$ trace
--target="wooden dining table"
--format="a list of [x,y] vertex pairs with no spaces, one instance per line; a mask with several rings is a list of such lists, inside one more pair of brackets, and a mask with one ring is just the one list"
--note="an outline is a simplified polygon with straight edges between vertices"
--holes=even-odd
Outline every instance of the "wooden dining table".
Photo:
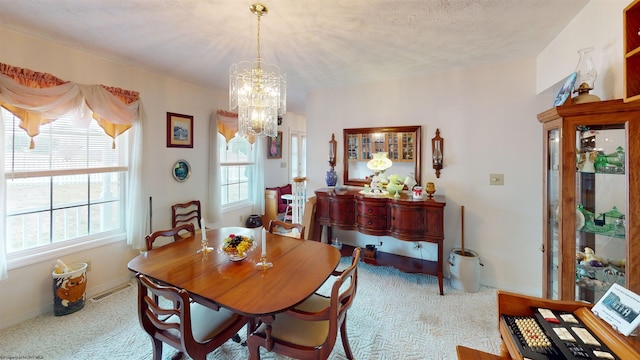
[[[260,318],[278,313],[293,307],[315,292],[329,277],[340,261],[341,254],[334,246],[314,241],[297,239],[280,235],[268,233],[266,239],[267,258],[274,266],[268,270],[256,269],[256,265],[260,260],[262,250],[260,238],[261,228],[252,229],[237,227],[227,227],[216,229],[207,229],[206,234],[209,246],[213,248],[212,252],[203,255],[197,252],[201,247],[201,233],[140,254],[128,263],[128,267],[131,271],[143,274],[159,282],[186,290],[195,301],[213,308],[223,307],[239,314],[255,318]],[[231,234],[256,237],[255,246],[242,261],[232,261],[221,250],[224,239]]]

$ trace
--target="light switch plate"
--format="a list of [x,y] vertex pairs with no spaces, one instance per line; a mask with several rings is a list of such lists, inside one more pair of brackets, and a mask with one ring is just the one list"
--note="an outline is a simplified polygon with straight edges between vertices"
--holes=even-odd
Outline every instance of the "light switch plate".
[[490,180],[489,184],[492,185],[504,185],[504,174],[490,174]]

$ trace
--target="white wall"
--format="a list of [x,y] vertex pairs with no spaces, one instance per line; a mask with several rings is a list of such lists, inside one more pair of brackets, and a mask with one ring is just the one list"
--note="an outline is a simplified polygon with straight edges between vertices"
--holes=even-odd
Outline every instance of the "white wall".
[[[548,106],[550,102],[535,102],[535,61],[531,59],[466,70],[460,70],[350,88],[314,92],[308,97],[307,116],[307,133],[315,135],[309,138],[309,148],[323,149],[332,132],[338,133],[339,151],[337,170],[342,180],[344,158],[342,130],[347,123],[349,127],[367,127],[399,125],[422,125],[422,185],[429,181],[435,182],[437,194],[446,196],[444,253],[446,258],[452,248],[461,246],[460,206],[465,205],[465,248],[477,251],[485,265],[482,270],[482,283],[500,288],[537,293],[541,283],[541,256],[538,250],[541,236],[541,151],[540,128],[535,115]],[[436,248],[431,243],[416,251],[411,244],[384,236],[381,250],[432,260],[436,259]],[[444,166],[440,178],[436,178],[430,162],[431,154],[430,139],[435,136],[436,127],[444,139]],[[335,231],[342,242],[363,244],[377,242],[377,238],[350,232]],[[325,166],[309,166],[309,189],[323,187]],[[327,154],[321,151],[308,154],[308,164],[324,164]],[[505,186],[489,186],[489,173],[504,173]],[[513,268],[526,269],[526,277]]]
[[594,47],[593,60],[598,72],[598,76],[592,93],[598,96],[603,100],[623,98],[623,29],[622,20],[624,8],[630,4],[630,0],[591,0],[583,9],[569,24],[537,57],[537,88],[538,94],[550,89],[556,92],[563,81],[570,73],[574,72],[579,59],[577,51],[583,48]]

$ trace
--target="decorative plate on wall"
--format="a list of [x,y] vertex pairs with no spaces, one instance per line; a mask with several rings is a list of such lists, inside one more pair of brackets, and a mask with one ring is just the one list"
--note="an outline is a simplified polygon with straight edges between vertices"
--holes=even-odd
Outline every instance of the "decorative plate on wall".
[[172,170],[172,174],[175,180],[179,182],[183,182],[187,180],[190,175],[191,171],[190,165],[186,160],[180,159],[173,166]]

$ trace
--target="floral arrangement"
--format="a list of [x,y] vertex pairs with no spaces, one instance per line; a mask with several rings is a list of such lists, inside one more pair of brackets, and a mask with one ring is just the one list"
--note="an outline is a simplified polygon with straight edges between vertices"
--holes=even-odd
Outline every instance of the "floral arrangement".
[[230,254],[236,254],[241,257],[253,246],[254,238],[240,235],[231,234],[226,238],[224,240],[223,247],[223,251]]

